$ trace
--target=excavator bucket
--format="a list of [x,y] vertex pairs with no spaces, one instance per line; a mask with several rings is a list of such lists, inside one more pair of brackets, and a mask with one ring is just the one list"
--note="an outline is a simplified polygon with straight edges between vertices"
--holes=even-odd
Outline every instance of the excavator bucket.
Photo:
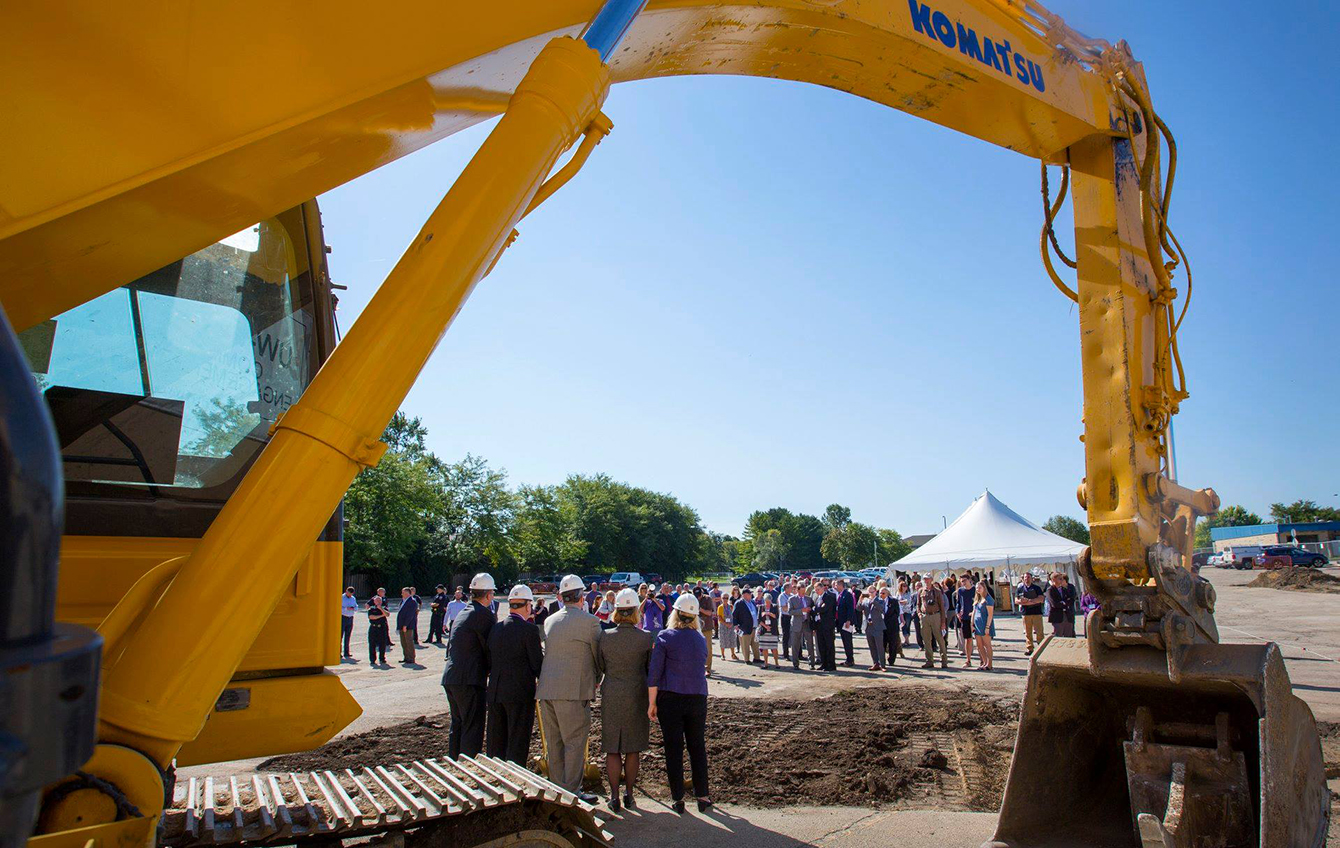
[[1067,846],[1094,848],[1320,848],[1326,841],[1330,800],[1324,777],[1319,736],[1309,707],[1294,695],[1277,645],[1199,644],[1187,646],[1178,670],[1179,682],[1171,682],[1166,652],[1150,647],[1103,648],[1098,640],[1052,638],[1044,642],[1031,664],[1014,752],[996,834],[983,848],[1041,848]]

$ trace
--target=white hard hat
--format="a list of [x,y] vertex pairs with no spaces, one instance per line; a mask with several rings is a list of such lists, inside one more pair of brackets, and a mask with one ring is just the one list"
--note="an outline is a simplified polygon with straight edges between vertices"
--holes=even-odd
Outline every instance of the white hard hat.
[[625,609],[638,607],[640,603],[640,599],[636,590],[625,588],[618,592],[615,599],[614,605],[616,609]]
[[493,576],[487,573],[477,573],[471,580],[469,586],[470,590],[475,591],[496,591],[496,585]]
[[580,577],[574,574],[570,574],[563,577],[559,583],[558,592],[562,594],[572,591],[578,591],[585,588],[584,584]]
[[511,589],[508,597],[509,601],[524,600],[533,602],[534,596],[532,591],[529,586],[522,584],[518,584]]
[[699,604],[697,598],[687,592],[678,597],[674,604],[674,609],[685,614],[695,616],[699,614]]

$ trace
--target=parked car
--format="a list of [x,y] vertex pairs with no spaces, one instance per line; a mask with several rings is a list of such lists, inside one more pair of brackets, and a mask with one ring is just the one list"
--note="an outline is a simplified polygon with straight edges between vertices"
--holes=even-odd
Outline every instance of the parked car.
[[1209,552],[1199,552],[1192,555],[1192,567],[1196,570],[1206,565],[1210,557]]
[[617,572],[610,576],[608,583],[624,587],[637,588],[642,582],[648,582],[640,573],[634,572]]
[[768,578],[764,574],[757,572],[751,572],[732,578],[731,583],[736,586],[742,588],[746,586],[755,587],[762,586]]
[[1305,550],[1295,546],[1266,546],[1263,551],[1263,556],[1282,561],[1281,566],[1325,567],[1328,563],[1328,558],[1323,554]]
[[821,579],[834,580],[844,577],[842,573],[843,572],[831,570],[814,572],[813,578],[817,580]]
[[1218,567],[1226,567],[1225,553],[1219,552],[1210,555],[1207,560],[1207,565]]
[[1226,549],[1224,553],[1226,567],[1241,569],[1253,569],[1255,557],[1261,554],[1263,548],[1259,546],[1233,546]]
[[1252,558],[1253,568],[1271,570],[1290,567],[1292,565],[1290,557],[1286,554],[1274,554],[1270,553],[1270,549],[1266,548],[1259,554]]
[[583,583],[589,587],[602,585],[609,582],[609,575],[592,574],[588,575],[582,576]]

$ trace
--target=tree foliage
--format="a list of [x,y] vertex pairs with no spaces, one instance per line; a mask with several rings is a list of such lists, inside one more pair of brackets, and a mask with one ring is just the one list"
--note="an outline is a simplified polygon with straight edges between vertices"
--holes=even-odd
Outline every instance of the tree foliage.
[[1302,523],[1336,521],[1340,521],[1340,509],[1332,507],[1321,506],[1311,500],[1303,500],[1299,499],[1290,504],[1274,503],[1270,505],[1270,513],[1272,521],[1279,523]]
[[1069,516],[1057,514],[1051,517],[1042,525],[1043,529],[1068,539],[1085,545],[1090,544],[1090,532],[1087,524]]
[[1194,543],[1196,548],[1208,548],[1212,546],[1210,530],[1215,527],[1249,526],[1263,523],[1261,517],[1239,505],[1228,505],[1221,508],[1214,516],[1200,520],[1197,524]]

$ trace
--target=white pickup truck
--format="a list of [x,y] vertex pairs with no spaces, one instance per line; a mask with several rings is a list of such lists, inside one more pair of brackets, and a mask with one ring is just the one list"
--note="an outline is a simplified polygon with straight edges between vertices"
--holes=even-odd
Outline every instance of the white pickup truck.
[[1225,549],[1223,553],[1223,565],[1228,568],[1243,569],[1253,569],[1255,562],[1255,558],[1263,553],[1263,546],[1232,546]]

